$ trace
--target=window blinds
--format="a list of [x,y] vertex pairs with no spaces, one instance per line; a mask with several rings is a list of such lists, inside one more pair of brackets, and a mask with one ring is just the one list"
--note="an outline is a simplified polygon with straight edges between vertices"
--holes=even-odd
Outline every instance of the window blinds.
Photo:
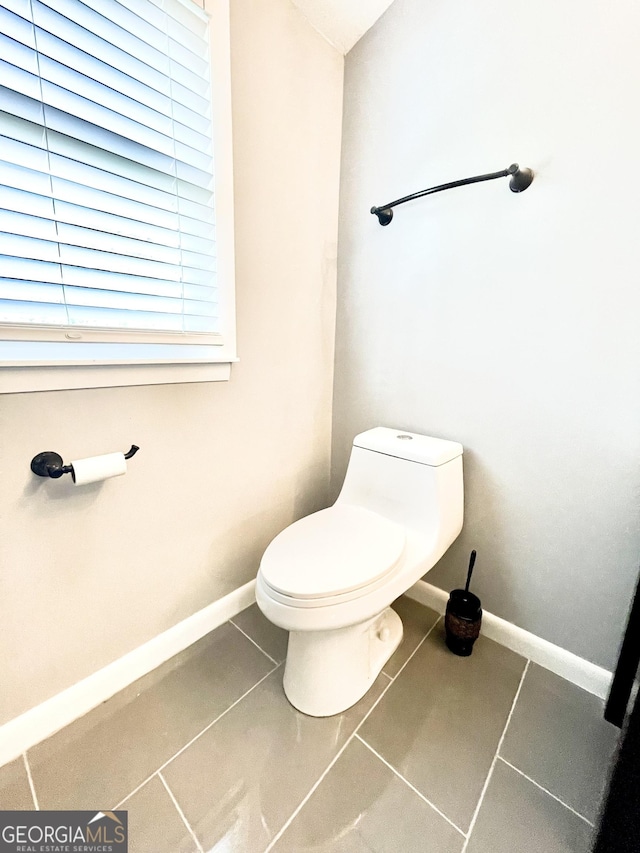
[[84,0],[0,0],[0,337],[26,336],[33,339],[142,340],[177,343],[218,343],[212,139],[208,29],[206,14],[186,0]]

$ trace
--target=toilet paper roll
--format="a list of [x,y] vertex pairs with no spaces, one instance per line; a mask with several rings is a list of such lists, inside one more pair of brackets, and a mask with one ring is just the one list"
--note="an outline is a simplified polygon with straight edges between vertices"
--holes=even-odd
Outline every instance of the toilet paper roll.
[[127,464],[122,451],[78,460],[71,462],[73,482],[77,485],[84,485],[125,474],[127,470]]

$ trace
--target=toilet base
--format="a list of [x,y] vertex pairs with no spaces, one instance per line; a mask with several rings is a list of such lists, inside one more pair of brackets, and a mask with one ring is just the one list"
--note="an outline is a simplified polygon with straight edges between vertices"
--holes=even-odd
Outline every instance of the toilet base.
[[403,635],[402,623],[398,614],[389,607],[380,614],[362,623],[335,630],[303,632],[294,631],[290,632],[283,684],[286,696],[294,707],[307,715],[321,717],[339,714],[355,704],[368,691],[384,665],[399,645]]

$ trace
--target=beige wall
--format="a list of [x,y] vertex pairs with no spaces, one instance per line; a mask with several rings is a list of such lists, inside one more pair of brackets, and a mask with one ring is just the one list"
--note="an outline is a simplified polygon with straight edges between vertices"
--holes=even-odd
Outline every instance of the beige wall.
[[[599,0],[527,3],[522,0],[398,0],[346,57],[334,415],[335,490],[340,486],[353,434],[379,423],[457,440],[465,446],[466,519],[462,536],[426,579],[447,590],[463,583],[470,549],[478,548],[474,586],[487,610],[601,665],[612,667],[640,560],[640,380],[638,195],[640,178],[633,166],[640,148],[640,120],[635,105],[640,87],[640,6],[631,0],[609,5]],[[381,229],[369,207],[445,181],[504,168],[515,160],[537,172],[533,185],[519,197],[510,193],[505,180],[456,189],[399,207],[390,226]]]
[[[301,515],[327,504],[335,302],[335,275],[343,58],[310,27],[288,0],[233,0],[231,13],[238,334],[239,364],[233,366],[230,383],[154,386],[6,395],[0,397],[0,527],[1,724],[81,679],[254,577],[264,547],[274,534]],[[125,477],[79,489],[68,481],[37,480],[29,471],[29,461],[38,450],[55,449],[67,460],[128,447],[133,442],[142,447]]]

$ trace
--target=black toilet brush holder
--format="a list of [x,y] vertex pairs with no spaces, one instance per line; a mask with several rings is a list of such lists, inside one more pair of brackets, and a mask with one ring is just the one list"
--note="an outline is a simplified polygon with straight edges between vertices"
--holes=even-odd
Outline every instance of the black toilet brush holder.
[[454,589],[450,594],[445,613],[445,638],[447,647],[455,654],[461,656],[468,656],[472,654],[474,644],[480,633],[482,617],[481,600],[475,595],[469,592],[469,586],[477,552],[473,550],[471,554],[465,589]]

